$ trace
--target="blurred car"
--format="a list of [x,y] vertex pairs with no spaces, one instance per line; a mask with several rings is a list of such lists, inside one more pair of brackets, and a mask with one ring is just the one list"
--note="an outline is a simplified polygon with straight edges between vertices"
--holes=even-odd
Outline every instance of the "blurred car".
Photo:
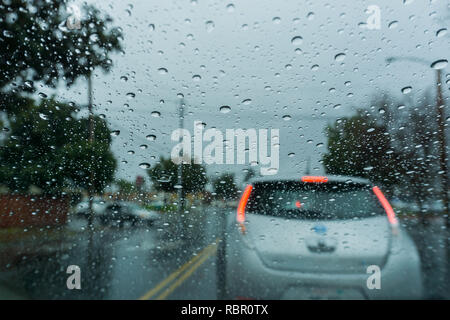
[[154,222],[160,219],[160,214],[157,212],[153,210],[149,210],[138,205],[134,203],[129,203],[128,206],[130,215],[134,218],[135,223],[144,223],[148,225],[153,225]]
[[136,204],[131,202],[120,201],[109,205],[105,210],[105,214],[100,216],[100,220],[103,225],[108,224],[121,227],[126,223],[131,223],[132,226],[139,224],[153,225],[154,222],[160,218],[160,216],[157,212],[143,208]]
[[[74,212],[77,217],[82,218],[88,218],[89,212],[89,201],[87,200],[83,200],[75,206]],[[94,215],[94,216],[98,216],[104,214],[106,209],[108,205],[108,203],[100,199],[94,199],[93,201],[92,208]]]
[[[219,280],[219,293],[221,298],[266,299],[383,299],[422,298],[422,284],[420,262],[417,249],[408,234],[400,226],[392,208],[379,188],[364,179],[348,177],[334,177],[306,176],[293,179],[295,174],[274,180],[269,176],[252,180],[243,193],[237,211],[237,215],[229,216],[226,225],[226,236],[220,243],[217,257],[217,272]],[[380,267],[380,289],[369,289],[368,280],[371,275],[371,266]]]

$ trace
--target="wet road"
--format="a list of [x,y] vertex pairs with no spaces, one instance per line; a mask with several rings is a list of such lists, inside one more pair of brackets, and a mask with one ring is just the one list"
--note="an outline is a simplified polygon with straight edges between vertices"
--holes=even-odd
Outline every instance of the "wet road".
[[[4,287],[2,298],[8,298],[7,290],[12,296],[35,299],[216,299],[215,261],[218,236],[218,217],[213,209],[204,228],[204,236],[194,241],[169,241],[162,239],[158,225],[149,227],[125,225],[123,228],[103,227],[98,226],[92,234],[87,229],[86,220],[72,219],[62,234],[42,236],[24,240],[3,242],[0,251],[3,266],[0,271],[0,291]],[[81,273],[81,290],[69,290],[66,284],[67,278],[71,275],[66,272],[68,265],[80,266]]]
[[[225,212],[217,209],[210,209],[202,231],[203,236],[191,241],[170,241],[161,236],[162,228],[157,225],[150,227],[134,227],[127,225],[122,228],[106,227],[97,226],[93,234],[86,230],[86,220],[72,219],[64,230],[48,232],[43,230],[41,236],[34,234],[1,240],[0,250],[0,298],[63,299],[216,299],[216,257],[217,243],[220,239],[220,216]],[[422,253],[426,298],[448,298],[445,286],[444,239],[441,221],[434,221],[425,227],[412,221],[405,223],[415,240],[420,242],[419,248]],[[69,290],[65,282],[69,276],[66,272],[68,265],[78,265],[81,270],[81,290]]]

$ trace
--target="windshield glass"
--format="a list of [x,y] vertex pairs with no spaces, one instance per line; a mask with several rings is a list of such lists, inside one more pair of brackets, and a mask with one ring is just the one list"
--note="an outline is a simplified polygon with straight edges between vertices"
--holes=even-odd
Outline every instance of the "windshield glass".
[[[375,299],[450,299],[450,172],[450,31],[450,1],[440,0],[341,0],[337,1],[295,0],[162,0],[0,0],[0,298],[53,299],[233,300],[238,299],[332,299],[337,297]],[[372,273],[383,284],[380,288],[367,282]]]

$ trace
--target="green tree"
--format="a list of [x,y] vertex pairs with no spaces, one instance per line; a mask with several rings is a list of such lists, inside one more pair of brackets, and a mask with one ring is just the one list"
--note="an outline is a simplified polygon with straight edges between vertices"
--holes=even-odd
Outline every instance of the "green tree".
[[91,144],[88,139],[88,118],[77,119],[75,113],[76,107],[58,102],[53,99],[43,99],[39,105],[34,106],[31,99],[24,99],[26,105],[20,108],[22,111],[9,119],[9,130],[7,138],[0,147],[0,181],[4,184],[13,192],[27,192],[30,186],[36,186],[46,193],[58,193],[67,188],[78,188],[87,189],[91,183],[90,171],[93,175],[93,189],[97,192],[101,191],[113,178],[116,167],[116,161],[110,150],[111,136],[105,120],[95,117],[95,141]]
[[119,188],[119,190],[120,194],[125,195],[129,195],[135,192],[136,192],[137,189],[134,183],[131,182],[124,179],[118,179],[116,182],[116,183]]
[[51,87],[56,87],[61,79],[69,86],[80,76],[88,76],[94,68],[99,67],[105,71],[109,71],[112,65],[109,55],[111,52],[121,50],[120,40],[122,36],[120,29],[110,27],[112,19],[91,5],[84,4],[81,9],[81,20],[79,29],[68,29],[65,24],[68,15],[66,1],[58,0],[35,0],[31,3],[27,1],[17,0],[11,0],[0,4],[0,41],[2,48],[0,52],[0,111],[6,111],[9,115],[19,111],[25,105],[27,101],[22,94],[36,91],[35,82],[40,82]]
[[217,198],[224,200],[229,200],[236,199],[238,190],[234,180],[234,174],[230,173],[225,173],[213,181],[213,188]]
[[327,126],[328,146],[328,153],[323,156],[323,162],[325,169],[328,174],[348,175],[368,178],[375,182],[381,183],[387,186],[391,186],[399,181],[400,169],[400,165],[398,152],[393,148],[391,135],[385,122],[381,121],[375,117],[367,110],[358,110],[356,114],[352,117],[337,120],[334,125]]
[[[148,174],[153,184],[154,189],[158,191],[171,192],[175,192],[178,181],[178,165],[173,162],[170,158],[166,159],[162,156],[158,163],[148,170]],[[183,168],[183,173],[182,177],[183,183],[182,187],[185,193],[200,192],[204,191],[207,182],[206,169],[202,166],[198,164],[194,164],[192,160],[190,164],[182,164]]]

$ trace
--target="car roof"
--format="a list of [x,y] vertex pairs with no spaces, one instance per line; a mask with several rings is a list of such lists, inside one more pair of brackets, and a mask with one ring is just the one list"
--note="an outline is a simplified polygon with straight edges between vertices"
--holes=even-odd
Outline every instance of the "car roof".
[[281,174],[270,175],[255,177],[249,180],[249,183],[273,182],[301,181],[302,176],[320,176],[328,178],[328,182],[334,182],[338,183],[340,182],[344,182],[348,183],[349,182],[357,184],[370,185],[372,184],[370,180],[364,178],[358,177],[339,175],[311,175],[294,173]]

